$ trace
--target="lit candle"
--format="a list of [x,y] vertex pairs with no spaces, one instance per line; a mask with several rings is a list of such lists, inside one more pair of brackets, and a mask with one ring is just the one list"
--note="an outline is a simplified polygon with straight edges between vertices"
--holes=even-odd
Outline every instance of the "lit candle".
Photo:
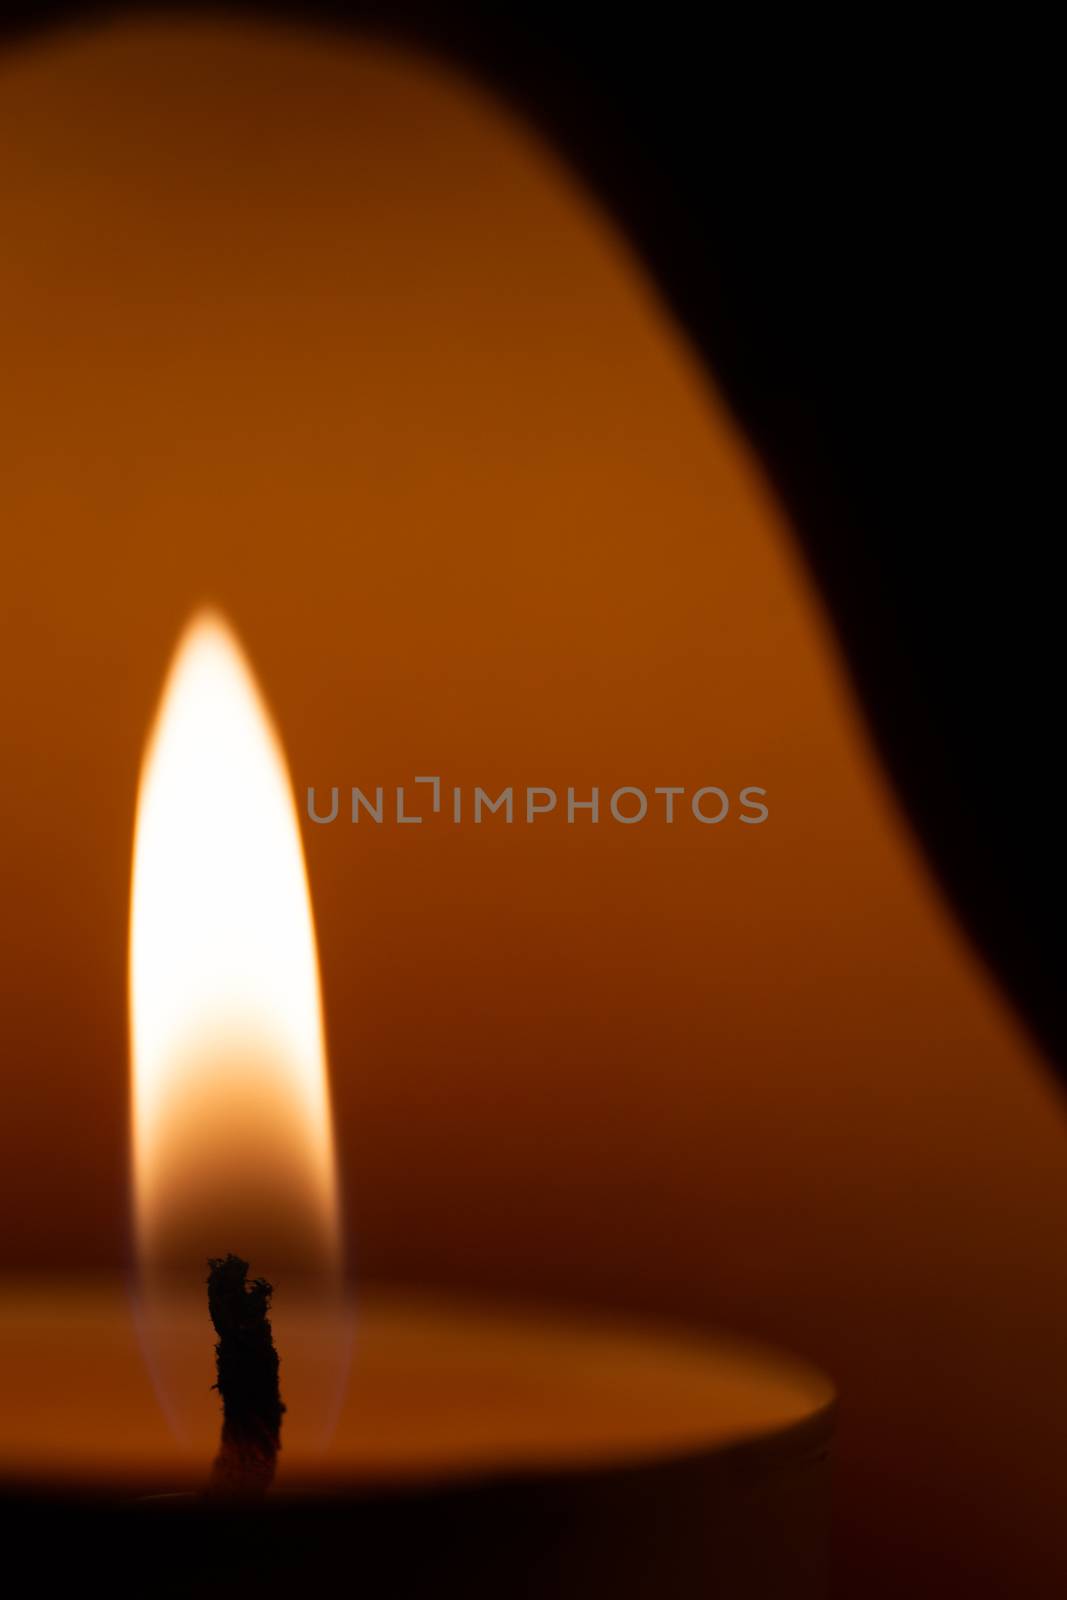
[[210,1460],[216,1408],[203,1404],[213,1379],[211,1338],[205,1338],[207,1260],[236,1253],[279,1290],[271,1316],[285,1363],[285,1460],[314,1458],[331,1430],[345,1376],[348,1334],[335,1153],[312,911],[298,822],[282,747],[238,642],[219,616],[206,612],[193,619],[176,651],[143,762],[135,828],[130,941],[131,1141],[139,1319],[145,1348],[166,1411],[192,1461]]
[[[0,1469],[15,1534],[72,1519],[72,1542],[55,1547],[76,1568],[96,1540],[106,1548],[113,1591],[143,1593],[145,1560],[168,1564],[158,1592],[223,1592],[238,1576],[268,1594],[337,1570],[400,1595],[654,1596],[820,1594],[824,1466],[834,1410],[831,1386],[804,1364],[733,1341],[373,1291],[359,1295],[350,1382],[351,1303],[347,1292],[314,929],[296,813],[282,748],[237,640],[220,617],[204,613],[192,621],[175,655],[142,771],[135,840],[130,953],[132,1182],[137,1272],[132,1300],[114,1283],[0,1290]],[[274,1319],[285,1405],[277,1492],[255,1513],[203,1497],[220,1427],[204,1281],[207,1261],[233,1250],[276,1285]],[[142,1511],[117,1534],[108,1511],[136,1497]],[[144,1501],[144,1495],[191,1490],[186,1500]]]

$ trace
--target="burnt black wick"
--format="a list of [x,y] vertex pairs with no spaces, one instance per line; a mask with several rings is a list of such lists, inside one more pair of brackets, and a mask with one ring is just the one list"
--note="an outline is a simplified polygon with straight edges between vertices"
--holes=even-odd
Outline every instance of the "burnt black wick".
[[231,1254],[208,1262],[208,1308],[216,1333],[217,1389],[222,1400],[223,1416],[220,1448],[212,1469],[208,1493],[256,1497],[266,1492],[273,1480],[280,1443],[281,1418],[285,1410],[279,1391],[279,1358],[274,1346],[269,1314],[273,1286],[261,1277],[248,1283],[249,1263]]

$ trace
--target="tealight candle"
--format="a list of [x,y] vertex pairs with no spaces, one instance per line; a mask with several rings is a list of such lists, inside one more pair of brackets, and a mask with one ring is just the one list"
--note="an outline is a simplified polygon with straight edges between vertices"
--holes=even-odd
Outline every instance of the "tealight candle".
[[[353,1311],[346,1288],[315,940],[296,813],[282,749],[238,642],[222,618],[205,612],[192,621],[176,652],[142,770],[135,843],[131,927],[132,1166],[137,1276],[129,1294],[118,1284],[7,1287],[0,1294],[0,1476],[6,1497],[7,1544],[26,1534],[67,1582],[103,1547],[113,1591],[227,1594],[238,1580],[262,1595],[339,1577],[400,1595],[692,1596],[816,1595],[821,1588],[825,1461],[834,1412],[831,1385],[801,1363],[732,1340],[381,1291],[361,1291]],[[208,1259],[238,1251],[276,1285],[273,1318],[284,1404],[277,1488],[257,1503],[205,1494],[220,1427],[204,1281]]]
[[[360,1295],[351,1379],[332,1441],[317,1459],[287,1457],[284,1423],[277,1490],[258,1514],[238,1506],[212,1517],[200,1495],[209,1467],[178,1451],[153,1392],[122,1285],[102,1283],[0,1288],[0,1517],[8,1560],[22,1539],[34,1547],[34,1568],[73,1575],[86,1561],[106,1563],[111,1593],[225,1593],[239,1577],[254,1594],[289,1593],[297,1583],[345,1580],[353,1590],[398,1595],[645,1597],[663,1600],[713,1593],[721,1600],[763,1596],[815,1597],[823,1591],[827,1461],[834,1398],[827,1380],[797,1361],[731,1340],[377,1289]],[[135,1497],[192,1490],[187,1498],[140,1501],[141,1519],[127,1515]],[[216,1429],[218,1404],[205,1383],[200,1401]],[[207,1375],[212,1334],[205,1309],[202,1326]]]

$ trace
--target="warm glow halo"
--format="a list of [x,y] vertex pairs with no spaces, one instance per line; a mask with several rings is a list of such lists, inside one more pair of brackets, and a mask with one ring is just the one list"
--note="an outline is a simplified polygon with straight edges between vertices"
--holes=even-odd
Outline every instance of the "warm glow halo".
[[239,642],[221,615],[205,609],[193,617],[176,647],[142,765],[134,840],[129,983],[132,1068],[132,1172],[137,1249],[142,1269],[182,1264],[201,1270],[204,1249],[256,1253],[255,1270],[337,1268],[340,1257],[337,1185],[315,935],[297,814],[282,747]]

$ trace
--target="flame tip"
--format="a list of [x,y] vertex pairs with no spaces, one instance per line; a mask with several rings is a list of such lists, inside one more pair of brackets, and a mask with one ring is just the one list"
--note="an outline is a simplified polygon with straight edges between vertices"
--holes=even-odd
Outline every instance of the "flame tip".
[[214,602],[203,602],[191,611],[179,633],[174,658],[180,658],[193,646],[199,642],[214,640],[223,641],[244,659],[245,654],[238,631],[225,610]]

